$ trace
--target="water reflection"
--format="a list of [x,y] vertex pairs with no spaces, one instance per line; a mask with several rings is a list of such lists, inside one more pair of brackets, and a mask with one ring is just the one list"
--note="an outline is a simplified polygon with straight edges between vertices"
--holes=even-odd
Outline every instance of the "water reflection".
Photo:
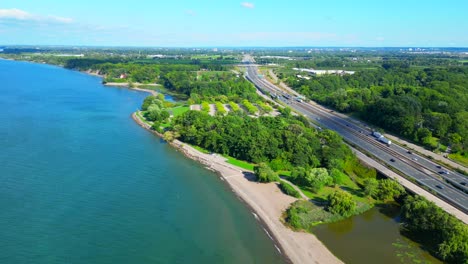
[[442,263],[422,249],[419,244],[407,238],[400,233],[400,207],[394,203],[389,205],[379,205],[368,211],[360,215],[335,223],[321,225],[314,227],[313,232],[332,252],[346,263],[369,264],[377,263],[382,264],[405,263]]

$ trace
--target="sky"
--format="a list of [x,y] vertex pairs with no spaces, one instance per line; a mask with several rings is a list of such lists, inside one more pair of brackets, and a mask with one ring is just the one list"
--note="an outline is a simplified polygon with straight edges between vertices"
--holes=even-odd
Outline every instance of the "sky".
[[190,47],[210,47],[261,46],[265,47],[304,46],[367,47],[468,47],[468,0],[286,0],[124,0],[0,0],[0,45],[64,45],[115,46]]

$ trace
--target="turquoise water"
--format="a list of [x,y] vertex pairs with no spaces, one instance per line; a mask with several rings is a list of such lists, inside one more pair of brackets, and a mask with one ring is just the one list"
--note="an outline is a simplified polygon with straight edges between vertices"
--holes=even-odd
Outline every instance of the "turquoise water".
[[250,212],[217,177],[194,162],[187,159],[159,139],[135,124],[129,115],[138,108],[146,94],[125,89],[103,87],[98,78],[52,66],[0,60],[0,263],[282,263],[281,258],[271,242]]

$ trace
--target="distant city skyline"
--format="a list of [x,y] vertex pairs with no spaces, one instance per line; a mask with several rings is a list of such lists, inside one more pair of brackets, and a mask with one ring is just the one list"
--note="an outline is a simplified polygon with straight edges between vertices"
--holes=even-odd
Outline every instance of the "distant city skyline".
[[68,1],[46,0],[38,1],[28,0],[18,1],[4,0],[0,5],[0,45],[74,45],[99,46],[210,47],[221,46],[230,47],[253,46],[272,47],[301,46],[316,47],[320,46],[351,47],[468,47],[468,20],[465,16],[465,12],[468,8],[468,1],[456,0],[439,1],[429,0],[424,2],[396,0],[384,4],[369,0],[343,1],[324,1],[310,0],[274,1],[259,0],[255,1],[214,0],[156,1],[135,0],[130,2],[116,1]]

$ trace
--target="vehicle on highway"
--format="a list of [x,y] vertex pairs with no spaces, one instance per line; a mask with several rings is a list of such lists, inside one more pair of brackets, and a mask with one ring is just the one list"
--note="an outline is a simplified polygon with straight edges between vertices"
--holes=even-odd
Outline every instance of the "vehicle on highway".
[[444,187],[440,185],[436,185],[437,188],[441,189],[445,188]]
[[390,142],[392,141],[388,139],[382,136],[382,138],[381,136],[378,140],[383,143],[388,145],[389,146],[390,146],[392,142]]
[[415,158],[412,158],[412,160],[417,161],[419,159]]
[[391,162],[395,162],[395,159],[391,158],[390,160]]
[[[376,138],[381,142],[388,145],[389,146],[390,146],[392,142],[390,142],[392,141],[386,138],[380,133],[376,131],[374,131],[373,130],[372,135]],[[350,127],[349,126],[348,123],[346,126]]]
[[408,154],[412,154],[412,151],[408,150],[407,152]]
[[439,169],[442,169],[442,166],[440,165],[435,166]]
[[466,186],[466,182],[460,182],[461,185]]

